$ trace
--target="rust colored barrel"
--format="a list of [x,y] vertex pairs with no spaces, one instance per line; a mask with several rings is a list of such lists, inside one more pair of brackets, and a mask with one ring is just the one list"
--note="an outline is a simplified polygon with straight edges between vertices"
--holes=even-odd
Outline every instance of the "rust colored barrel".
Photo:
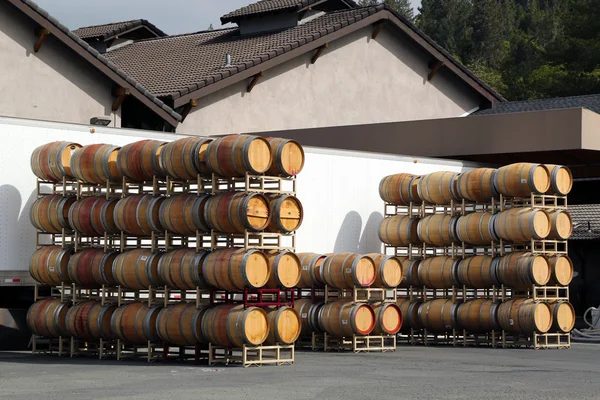
[[372,307],[366,304],[354,304],[352,300],[339,300],[335,302],[325,304],[321,309],[319,313],[319,324],[326,333],[339,337],[351,337],[356,334],[362,336],[368,335],[374,330],[376,323],[376,318]]
[[266,230],[270,232],[278,232],[289,233],[297,230],[301,225],[303,218],[303,208],[301,203],[298,198],[288,195],[283,195],[279,196],[269,196],[270,217],[270,221]]
[[458,173],[447,171],[439,171],[421,177],[418,183],[418,195],[425,203],[443,205],[450,204],[452,200],[461,200],[457,193],[457,183]]
[[494,231],[498,237],[510,242],[517,243],[527,243],[533,239],[538,240],[546,238],[550,231],[550,222],[547,213],[541,209],[521,208],[513,208],[494,215]]
[[495,265],[492,257],[484,255],[479,255],[471,257],[465,258],[459,261],[457,268],[457,277],[460,284],[475,289],[488,289],[496,286],[500,286],[496,273]]
[[229,233],[244,233],[245,230],[258,231],[264,230],[268,225],[270,220],[269,201],[264,195],[257,193],[227,192],[210,197],[206,203],[205,208],[205,220],[209,227],[220,232]]
[[269,260],[265,254],[258,250],[248,250],[232,248],[213,251],[205,257],[202,270],[203,276],[206,282],[213,287],[231,291],[242,290],[246,288],[257,289],[265,286],[270,276]]
[[418,245],[422,243],[418,235],[418,229],[419,219],[406,216],[393,216],[384,219],[381,223],[378,233],[380,241],[395,246],[408,246],[412,244]]
[[73,152],[80,148],[80,144],[68,142],[62,142],[58,141],[49,143],[36,148],[32,154],[30,162],[31,168],[34,174],[40,179],[52,182],[58,182],[63,180],[63,178],[73,178],[70,166],[70,162]]
[[318,319],[321,308],[326,304],[322,302],[316,302],[311,299],[302,299],[294,301],[294,308],[299,314],[301,322],[301,335],[304,337],[310,337],[313,332],[318,333],[323,332],[319,324],[319,319]]
[[159,340],[156,321],[159,313],[162,307],[156,306],[151,307],[142,302],[137,302],[118,307],[115,311],[111,319],[111,330],[118,339],[130,344],[147,344],[148,341],[155,341]]
[[147,289],[150,287],[159,287],[165,285],[158,273],[158,266],[160,259],[163,255],[160,253],[153,253],[148,249],[135,249],[119,254],[116,258],[113,264],[112,272],[114,277],[118,284],[126,288],[137,290]]
[[494,177],[494,186],[497,192],[506,196],[521,197],[529,197],[532,193],[543,194],[550,188],[550,177],[548,169],[543,164],[523,163],[517,163],[501,167],[497,171]]
[[302,269],[300,258],[295,253],[288,251],[279,252],[275,250],[267,253],[267,257],[269,261],[270,275],[269,279],[266,285],[267,288],[277,289],[278,288],[287,289],[296,287],[300,280]]
[[96,341],[100,339],[112,340],[116,338],[111,329],[111,320],[112,316],[117,309],[117,305],[107,305],[103,306],[100,302],[94,301],[88,301],[72,306],[69,310],[66,316],[66,327],[69,335],[77,339],[88,341]]
[[59,285],[63,282],[67,283],[71,283],[68,273],[68,266],[70,258],[74,252],[73,248],[66,248],[64,249],[60,246],[43,246],[33,254],[30,263],[30,274],[35,280],[43,284],[50,285]]
[[166,176],[160,167],[159,158],[161,152],[164,148],[165,142],[154,140],[143,140],[123,146],[118,152],[117,157],[117,165],[121,174],[133,182],[137,182],[152,181],[154,176]]
[[297,285],[300,288],[323,287],[324,283],[322,276],[322,272],[321,268],[326,256],[322,254],[312,253],[299,253],[296,255],[300,258],[301,266],[301,274],[300,279]]
[[423,302],[419,300],[414,300],[412,301],[408,298],[397,298],[396,304],[399,308],[401,312],[402,321],[401,332],[406,333],[410,332],[412,328],[414,330],[419,330],[423,328],[423,327],[419,319],[419,309]]
[[422,286],[423,284],[420,280],[418,274],[418,270],[423,260],[410,260],[406,258],[402,258],[402,269],[403,273],[401,283],[400,281],[399,287],[406,288],[413,286]]
[[105,253],[102,249],[90,249],[81,251],[72,255],[68,263],[68,275],[70,280],[83,288],[99,288],[103,285],[112,286],[116,286],[116,281],[113,275],[113,264],[118,254],[117,252],[109,252]]
[[265,342],[265,344],[269,345],[286,344],[284,345],[292,344],[297,340],[301,333],[302,325],[298,312],[293,308],[286,306],[277,308],[275,307],[270,307],[265,310],[267,314],[269,329],[269,333]]
[[458,284],[457,273],[457,267],[460,260],[453,260],[452,257],[446,256],[438,256],[424,259],[418,268],[418,277],[420,282],[428,288],[439,289],[449,289]]
[[576,318],[574,309],[572,305],[567,302],[556,302],[548,304],[552,313],[552,322],[551,331],[556,332],[569,333],[574,327]]
[[474,245],[484,246],[485,245],[489,246],[492,241],[499,241],[495,234],[493,220],[493,214],[490,212],[475,212],[462,216],[460,216],[456,222],[456,235],[459,241]]
[[134,236],[150,236],[153,232],[163,232],[164,228],[160,222],[160,206],[165,199],[162,197],[154,197],[150,195],[133,195],[119,200],[116,205],[114,211],[114,219],[118,229]]
[[209,176],[210,172],[206,164],[206,151],[209,144],[213,139],[200,137],[187,137],[165,144],[158,157],[161,170],[167,175],[177,180],[196,180],[198,175]]
[[492,300],[482,299],[475,299],[459,304],[457,311],[457,322],[459,326],[469,332],[476,333],[487,333],[499,329],[498,320],[498,313],[499,303]]
[[160,310],[157,317],[156,322],[157,333],[161,340],[174,345],[183,346],[190,346],[202,343],[207,343],[207,339],[203,336],[201,327],[202,319],[208,309],[207,307],[203,306],[197,309],[195,303],[181,303],[183,304],[171,305]]
[[322,277],[326,284],[334,288],[343,289],[351,289],[355,287],[368,287],[372,285],[375,280],[375,265],[372,259],[366,256],[347,252],[347,253],[334,254],[326,258],[322,267]]
[[396,304],[392,303],[379,302],[372,305],[375,316],[375,326],[372,332],[375,335],[394,335],[399,332],[402,326],[402,316],[400,308]]
[[493,179],[497,169],[487,168],[478,168],[460,174],[457,181],[457,195],[461,198],[471,202],[484,203],[490,202],[492,198],[498,197],[498,194],[493,184]]
[[197,252],[194,248],[174,250],[162,255],[158,263],[158,274],[161,280],[170,288],[186,290],[193,290],[198,287],[203,288],[210,288],[202,273],[203,264],[208,252],[204,251]]
[[456,224],[459,217],[453,217],[449,215],[435,214],[421,219],[418,224],[417,233],[420,240],[425,243],[434,246],[450,246],[454,242],[458,242],[456,235]]
[[546,193],[561,196],[565,196],[571,191],[573,184],[573,180],[571,172],[569,168],[565,166],[560,165],[556,165],[546,164],[546,168],[549,170],[550,178],[550,187]]
[[46,299],[34,303],[29,309],[26,318],[27,324],[30,330],[36,335],[48,338],[56,338],[62,336],[68,336],[68,332],[66,328],[66,316],[71,303],[63,303],[58,299]]
[[418,311],[420,323],[426,329],[432,332],[441,333],[451,331],[458,328],[456,317],[458,304],[449,299],[438,299],[435,300],[424,302],[420,307]]
[[552,313],[549,306],[545,303],[539,302],[535,302],[531,299],[515,299],[501,303],[498,312],[498,321],[501,328],[506,331],[523,334],[530,336],[535,332],[540,333],[545,333],[549,331],[552,325]]
[[267,316],[264,310],[256,307],[249,307],[244,309],[244,305],[224,304],[207,310],[202,320],[202,334],[209,342],[227,347],[234,347],[238,348],[247,345],[256,346],[262,344],[266,340],[269,333],[269,326]]
[[560,210],[556,210],[554,211],[548,212],[548,215],[550,223],[550,230],[548,235],[545,239],[554,240],[567,240],[571,236],[573,228],[572,220],[568,212]]
[[402,266],[402,260],[395,256],[374,253],[366,254],[366,256],[372,259],[375,265],[375,280],[372,286],[378,288],[395,288],[400,284],[403,275]]
[[549,257],[547,258],[550,268],[551,273],[550,278],[548,285],[568,286],[572,279],[574,270],[572,261],[568,256],[564,255],[559,255],[557,256]]
[[209,232],[210,230],[204,216],[204,208],[210,196],[205,194],[201,195],[191,194],[179,194],[165,199],[160,206],[159,213],[160,224],[168,231],[177,234],[185,236],[195,236],[197,231],[205,232]]
[[211,171],[220,176],[229,177],[245,176],[246,173],[255,174],[260,174],[266,172],[272,164],[272,156],[269,142],[265,139],[260,137],[248,135],[230,135],[215,140],[210,143],[207,148],[207,166]]
[[533,285],[541,286],[546,285],[550,278],[551,273],[548,261],[544,256],[521,252],[516,252],[494,259],[497,278],[500,283],[512,288],[527,288]]
[[294,176],[300,173],[303,168],[305,158],[302,146],[294,140],[281,138],[265,138],[269,143],[272,156],[272,163],[266,173],[268,175]]
[[75,202],[69,209],[69,223],[72,228],[83,235],[88,236],[102,236],[106,233],[112,234],[120,232],[115,223],[114,211],[118,201],[117,199],[107,200],[103,197],[93,196],[84,198]]
[[32,205],[30,211],[30,221],[34,227],[41,231],[49,233],[62,233],[62,229],[71,230],[69,223],[69,211],[71,207],[76,200],[76,196],[47,195],[37,199]]
[[104,144],[91,144],[83,147],[75,151],[72,156],[70,162],[71,170],[74,177],[81,181],[94,184],[105,185],[109,182],[122,182],[123,176],[117,165],[117,156],[120,148],[112,145]]
[[415,204],[419,204],[423,201],[418,196],[417,185],[414,184],[416,176],[410,174],[401,173],[384,177],[380,182],[379,187],[379,193],[382,200],[389,203],[402,206],[408,206],[411,202]]

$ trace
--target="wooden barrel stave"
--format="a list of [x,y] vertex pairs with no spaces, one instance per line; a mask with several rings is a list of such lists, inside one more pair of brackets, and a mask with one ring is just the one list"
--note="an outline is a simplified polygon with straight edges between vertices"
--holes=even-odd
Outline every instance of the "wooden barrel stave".
[[552,332],[569,333],[574,328],[576,320],[575,311],[572,305],[568,302],[554,302],[549,304],[550,309],[552,313],[552,323],[551,330]]
[[294,176],[300,173],[303,169],[305,157],[303,148],[299,143],[291,139],[275,138],[265,138],[269,143],[272,156],[272,162],[266,173],[268,175]]
[[332,303],[326,303],[320,310],[318,319],[320,325],[324,331],[331,335],[339,337],[351,337],[355,335],[363,336],[368,335],[372,332],[376,324],[374,311],[371,306],[364,304],[354,304],[352,300],[339,300]]
[[495,259],[494,262],[495,273],[499,282],[507,287],[514,288],[529,288],[534,285],[543,286],[547,284],[551,275],[550,267],[547,260],[544,256],[521,252],[515,252]]
[[29,215],[31,224],[36,228],[42,232],[59,234],[63,232],[63,228],[67,231],[71,231],[69,212],[72,206],[76,201],[76,196],[46,195],[39,198],[32,204]]
[[422,242],[418,235],[418,229],[419,219],[406,216],[393,216],[384,219],[381,223],[378,233],[379,239],[383,242],[395,246],[399,246],[420,245]]
[[202,335],[211,343],[231,348],[239,348],[245,345],[260,345],[266,340],[269,333],[269,329],[267,316],[264,310],[256,307],[249,307],[244,309],[244,305],[224,304],[212,308],[207,310],[202,319]]
[[72,156],[70,162],[70,166],[73,176],[77,179],[84,182],[92,184],[105,185],[109,182],[118,183],[122,182],[123,177],[117,165],[117,159],[120,148],[112,145],[104,144],[91,144],[83,147],[75,151]]
[[114,218],[117,228],[121,231],[134,236],[150,236],[153,232],[160,233],[164,232],[164,228],[160,222],[160,207],[165,198],[163,197],[154,197],[150,195],[134,195],[120,199],[116,204],[114,211]]
[[378,288],[396,288],[400,283],[403,277],[402,260],[394,256],[375,253],[371,253],[364,256],[371,258],[375,266],[375,280],[372,286]]
[[295,253],[288,251],[280,251],[274,250],[267,253],[267,257],[269,261],[270,275],[269,279],[265,286],[266,288],[275,289],[289,289],[297,286],[301,276],[302,270],[301,262],[299,258]]
[[159,211],[159,218],[161,226],[170,232],[185,236],[195,236],[197,231],[204,232],[210,232],[210,229],[205,219],[204,214],[205,206],[211,195],[181,194],[179,195],[170,197],[165,199],[160,206]]
[[549,282],[546,284],[550,285],[568,286],[573,278],[574,269],[573,264],[570,258],[566,255],[559,255],[555,256],[549,257],[547,259],[549,264],[551,273]]
[[549,233],[546,239],[553,240],[567,240],[571,236],[573,228],[572,220],[568,212],[562,210],[548,211],[548,215],[550,223],[550,228]]
[[112,331],[110,323],[113,315],[117,308],[117,305],[103,305],[97,301],[86,301],[71,307],[66,316],[66,326],[70,336],[83,341],[96,341],[102,339],[109,340],[117,338]]
[[458,218],[449,215],[435,214],[426,217],[420,220],[417,227],[417,233],[420,241],[429,245],[442,247],[452,245],[453,242],[457,242],[459,241],[456,235],[456,225]]
[[495,233],[494,228],[494,220],[492,212],[474,212],[459,217],[456,221],[456,236],[459,241],[473,245],[488,246],[494,241],[498,241],[498,238]]
[[48,338],[57,338],[63,336],[68,336],[68,332],[66,328],[66,316],[71,303],[64,303],[60,300],[51,298],[38,301],[29,308],[26,318],[27,324],[30,330],[36,335]]
[[265,310],[267,314],[269,329],[269,333],[264,343],[267,345],[276,345],[280,344],[287,345],[292,344],[297,340],[301,333],[302,325],[298,312],[293,308],[286,306],[281,307],[270,307]]
[[300,259],[301,267],[302,267],[300,279],[297,285],[299,288],[303,288],[324,287],[324,282],[322,276],[322,265],[326,257],[326,255],[314,253],[298,253],[297,255]]
[[186,249],[180,249],[168,252],[162,255],[158,263],[158,274],[161,280],[169,288],[185,290],[193,290],[197,288],[208,288],[210,287],[204,278],[202,268],[208,252],[202,250],[197,252],[196,249],[188,248]]
[[485,203],[490,202],[492,198],[497,198],[498,194],[494,186],[493,181],[496,169],[488,168],[478,168],[459,174],[457,182],[457,193],[459,197],[468,201],[480,203]]
[[547,168],[543,164],[523,163],[516,163],[499,168],[494,176],[494,186],[497,192],[505,196],[522,197],[529,197],[532,193],[537,194],[543,194],[550,188],[550,176]]
[[269,207],[270,221],[266,230],[269,232],[277,232],[290,233],[297,230],[301,226],[303,218],[303,208],[301,202],[295,196],[285,195],[273,195],[269,197]]
[[47,285],[61,285],[63,282],[68,284],[71,283],[68,273],[68,266],[70,258],[74,252],[73,248],[63,248],[60,246],[43,246],[34,253],[31,258],[29,267],[31,276],[38,282]]
[[68,279],[83,288],[99,288],[103,285],[112,286],[118,284],[113,275],[113,264],[119,253],[115,252],[109,252],[105,253],[103,249],[89,249],[77,252],[72,255],[68,263]]
[[117,283],[123,287],[135,290],[140,290],[147,289],[151,287],[162,287],[164,283],[158,273],[158,266],[160,259],[163,255],[160,253],[153,253],[148,249],[135,249],[120,254],[115,258],[112,270],[113,276]]
[[70,166],[70,160],[74,151],[81,147],[80,144],[68,142],[53,142],[37,147],[33,152],[30,161],[31,168],[34,174],[42,180],[53,182],[60,182],[65,178],[73,178]]
[[301,322],[301,335],[304,337],[310,337],[312,333],[321,333],[323,331],[319,324],[319,317],[320,309],[326,304],[322,302],[317,302],[311,299],[300,299],[294,301],[294,308],[299,314]]
[[458,284],[457,271],[458,261],[449,256],[438,256],[425,259],[421,262],[418,268],[418,279],[425,287],[435,289],[451,289],[453,286]]
[[399,308],[401,312],[402,321],[401,332],[406,333],[410,333],[412,328],[414,330],[419,330],[423,328],[419,318],[419,309],[424,302],[420,300],[412,300],[412,302],[410,298],[399,298],[396,300],[396,304]]
[[402,316],[400,308],[394,303],[379,302],[371,305],[375,314],[375,326],[372,332],[375,335],[394,335],[399,332],[402,326]]
[[118,201],[117,199],[107,200],[105,198],[97,196],[90,196],[77,201],[69,208],[69,223],[72,229],[86,236],[103,236],[105,233],[114,234],[119,232],[115,222],[114,210]]
[[156,322],[157,334],[161,340],[170,344],[181,346],[192,346],[201,343],[207,343],[207,339],[203,336],[201,327],[202,319],[209,307],[203,306],[196,308],[196,304],[192,303],[181,303],[183,304],[170,305],[160,310],[158,314]]
[[573,185],[573,178],[570,169],[565,166],[559,165],[545,164],[546,167],[549,171],[550,177],[550,184],[549,188],[546,192],[546,194],[562,196],[566,196],[571,190]]
[[422,262],[423,261],[418,259],[414,260],[410,260],[406,258],[401,259],[402,265],[402,269],[403,273],[401,283],[400,281],[399,287],[404,288],[408,288],[412,286],[423,286],[423,284],[420,280],[418,274],[418,270]]
[[449,299],[438,299],[424,302],[419,308],[418,312],[421,325],[430,332],[443,333],[458,328],[458,324],[456,320],[456,315],[458,304]]
[[459,284],[475,289],[488,289],[501,285],[496,275],[496,270],[495,265],[491,256],[481,255],[477,256],[468,257],[459,261],[457,268],[457,276]]
[[372,259],[362,255],[347,252],[349,253],[332,254],[325,259],[322,268],[322,277],[326,284],[334,288],[343,289],[351,289],[355,287],[368,287],[372,285],[375,280],[375,265]]
[[535,302],[531,299],[513,299],[500,304],[498,311],[498,321],[501,328],[506,331],[531,336],[534,332],[541,333],[546,333],[551,328],[552,322],[552,314],[550,308],[546,303],[540,302]]
[[196,180],[198,175],[207,176],[211,174],[206,164],[206,150],[213,139],[200,137],[187,137],[165,144],[159,155],[158,159],[160,167],[165,175],[177,180]]
[[463,329],[472,333],[487,333],[499,329],[498,318],[498,313],[499,303],[489,299],[473,299],[460,304],[457,310],[457,324]]
[[458,173],[447,171],[439,171],[421,177],[418,183],[418,196],[426,203],[437,205],[445,205],[449,204],[453,201],[458,201],[460,198],[457,193],[456,184],[457,186]]
[[494,231],[497,237],[513,243],[527,243],[532,240],[538,240],[545,239],[548,235],[550,231],[550,222],[547,214],[544,210],[528,208],[513,208],[495,215],[493,218]]
[[412,202],[416,204],[420,204],[419,199],[414,199],[413,192],[413,181],[415,176],[410,174],[401,173],[384,177],[380,182],[379,187],[379,193],[382,200],[388,203],[401,206],[408,206]]
[[117,164],[119,172],[128,179],[134,182],[139,182],[152,181],[155,176],[163,177],[166,176],[164,172],[160,167],[159,158],[161,152],[164,148],[165,142],[154,140],[143,140],[137,142],[131,143],[122,147],[118,152],[117,157]]
[[269,201],[263,194],[254,193],[228,192],[212,196],[206,202],[204,215],[206,223],[210,228],[220,232],[229,233],[243,233],[247,230],[254,231],[259,231],[263,230],[268,226],[271,216],[269,209]]
[[266,139],[260,137],[247,135],[230,135],[228,136],[216,139],[209,144],[206,151],[207,161],[207,167],[214,173],[220,176],[227,177],[234,177],[243,176],[247,173],[256,175],[266,172],[271,165],[272,161],[271,149],[269,143]]
[[269,260],[266,255],[258,250],[248,250],[232,248],[213,251],[207,255],[204,260],[202,271],[204,279],[210,286],[220,289],[233,291],[242,290],[246,288],[257,289],[265,286],[270,276]]
[[145,303],[141,302],[135,302],[118,307],[114,312],[111,319],[111,330],[116,337],[126,343],[143,345],[148,343],[148,341],[156,341],[159,339],[156,322],[158,315],[162,307],[156,306],[149,306]]

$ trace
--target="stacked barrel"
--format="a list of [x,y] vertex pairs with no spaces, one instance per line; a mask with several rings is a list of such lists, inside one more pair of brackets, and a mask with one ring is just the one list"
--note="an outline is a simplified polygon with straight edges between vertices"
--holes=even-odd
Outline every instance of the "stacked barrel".
[[[244,362],[261,364],[264,358],[250,360],[245,356],[261,345],[292,347],[291,356],[284,361],[293,362],[293,344],[300,332],[300,322],[291,302],[278,300],[292,297],[290,292],[300,277],[300,263],[294,252],[294,235],[302,221],[302,205],[295,195],[295,176],[303,168],[304,154],[301,145],[291,140],[243,135],[231,135],[216,139],[191,137],[168,142],[143,140],[120,147],[101,144],[84,146],[62,142],[49,143],[35,150],[31,159],[32,170],[38,178],[38,198],[31,210],[31,222],[38,230],[38,249],[31,257],[30,272],[39,284],[52,287],[51,297],[35,303],[30,310],[28,322],[36,337],[57,338],[62,349],[63,338],[71,338],[71,356],[93,348],[101,356],[114,351],[119,359],[147,347],[147,358],[166,357],[173,347],[180,353],[190,347],[196,359],[206,346],[210,360],[219,362],[219,349],[245,349]],[[251,323],[237,324],[240,319]]]
[[567,196],[572,186],[571,172],[564,166],[520,163],[497,168],[480,168],[460,173],[441,171],[422,176],[398,174],[383,178],[380,185],[380,196],[385,202],[386,216],[380,227],[379,236],[385,247],[385,253],[401,257],[404,271],[398,301],[404,317],[402,335],[412,343],[492,344],[506,346],[530,345],[534,347],[569,347],[568,333],[574,326],[574,312],[568,301],[568,286],[573,274],[573,266],[567,254],[567,241],[573,227],[567,211]]

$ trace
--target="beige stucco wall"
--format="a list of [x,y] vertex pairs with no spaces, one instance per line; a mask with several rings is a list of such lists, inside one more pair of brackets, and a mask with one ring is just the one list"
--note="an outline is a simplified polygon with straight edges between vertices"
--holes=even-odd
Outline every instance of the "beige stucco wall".
[[383,30],[376,40],[371,40],[372,28],[366,28],[329,44],[328,48],[313,66],[310,62],[313,52],[266,71],[264,76],[250,94],[246,92],[247,80],[200,99],[197,107],[178,128],[177,132],[198,135],[203,135],[289,129],[428,119],[460,116],[478,106],[481,100],[474,90],[465,85],[443,68],[431,82],[427,81],[429,56],[406,40],[400,38],[390,31]]
[[111,126],[120,127],[119,112],[113,114],[111,107],[113,100],[111,93],[112,84],[107,78],[86,63],[73,52],[52,36],[47,37],[38,53],[33,53],[33,46],[37,39],[34,33],[35,25],[20,12],[4,1],[0,2],[0,115],[12,117],[88,124],[91,117],[107,117],[113,121]]

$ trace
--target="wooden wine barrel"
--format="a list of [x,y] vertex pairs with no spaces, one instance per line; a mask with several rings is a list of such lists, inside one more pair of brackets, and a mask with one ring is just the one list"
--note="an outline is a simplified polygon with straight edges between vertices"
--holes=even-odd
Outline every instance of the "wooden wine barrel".
[[403,275],[402,266],[402,260],[394,256],[375,253],[370,253],[365,255],[373,260],[375,267],[375,280],[372,286],[376,288],[395,288],[400,284]]
[[531,299],[516,299],[509,300],[500,304],[498,312],[498,321],[501,328],[506,331],[523,334],[530,337],[534,332],[541,333],[545,333],[549,331],[552,325],[552,313],[549,306],[545,303],[541,302],[535,302]]
[[356,254],[347,252],[347,253],[334,254],[326,258],[322,267],[322,277],[326,284],[334,288],[343,289],[351,289],[355,287],[368,287],[372,285],[375,280],[375,265],[373,260],[363,255]]
[[213,287],[220,289],[232,291],[241,290],[247,288],[256,289],[264,287],[269,279],[270,275],[269,261],[266,255],[260,251],[252,249],[245,251],[244,249],[228,248],[215,251],[209,254],[205,257],[202,270],[203,276],[206,282]]
[[204,215],[204,208],[210,196],[205,194],[200,195],[192,194],[180,194],[165,199],[160,206],[159,213],[159,217],[160,223],[166,230],[175,234],[186,236],[195,236],[197,231],[204,232],[210,232],[210,228],[206,222]]
[[497,192],[506,196],[521,197],[529,197],[532,193],[541,194],[545,193],[550,188],[550,177],[548,169],[543,164],[521,163],[516,163],[499,168],[494,176],[494,186]]
[[457,195],[461,198],[471,202],[482,203],[490,202],[492,198],[497,198],[498,194],[493,184],[493,179],[497,169],[487,168],[478,168],[459,174],[457,182]]
[[422,176],[414,176],[411,180],[410,184],[411,188],[410,196],[411,200],[414,204],[419,205],[423,203],[423,199],[420,196],[418,190],[418,186],[419,182],[422,178]]
[[436,214],[425,217],[418,222],[417,232],[418,236],[421,241],[432,246],[441,246],[439,247],[450,246],[454,242],[458,242],[455,231],[458,218],[448,215]]
[[396,304],[387,302],[380,302],[372,304],[375,315],[375,326],[372,332],[373,335],[394,335],[399,332],[402,326],[402,316],[400,308]]
[[57,299],[48,298],[44,300],[38,301],[29,308],[26,318],[27,324],[30,330],[36,335],[48,338],[57,338],[61,336],[68,336],[68,332],[66,328],[66,316],[71,303],[64,303]]
[[441,333],[451,331],[458,328],[458,324],[456,318],[458,304],[449,299],[437,299],[435,300],[427,301],[422,304],[419,309],[418,312],[419,319],[422,326],[429,331],[437,333]]
[[113,234],[120,232],[116,225],[114,211],[119,199],[106,200],[105,198],[97,196],[90,196],[77,201],[70,207],[68,220],[71,228],[85,236],[102,236],[106,233]]
[[456,235],[459,241],[474,245],[483,246],[485,245],[490,246],[493,241],[499,241],[495,234],[493,220],[493,214],[490,212],[474,212],[466,215],[460,216],[456,222]]
[[302,325],[298,312],[293,308],[287,306],[283,306],[278,308],[274,307],[269,307],[265,310],[267,314],[269,328],[269,332],[267,338],[264,343],[267,345],[273,345],[282,344],[286,345],[293,344],[297,340],[301,333]]
[[207,310],[202,319],[202,334],[209,342],[227,347],[232,347],[239,348],[245,345],[256,346],[262,344],[266,340],[269,333],[269,328],[267,316],[264,310],[256,307],[249,307],[244,309],[244,305],[227,304],[223,304]]
[[300,259],[295,253],[288,251],[281,251],[273,250],[266,254],[269,261],[270,275],[269,279],[266,285],[267,288],[276,289],[289,289],[297,286],[301,276],[302,271],[302,267]]
[[475,299],[459,304],[457,311],[457,322],[460,327],[465,330],[472,333],[487,333],[499,329],[498,318],[498,313],[499,303],[488,299]]
[[311,299],[300,299],[294,301],[294,308],[299,314],[301,322],[301,335],[304,337],[310,337],[312,333],[321,333],[323,331],[319,324],[319,314],[321,309],[325,303],[315,301]]
[[32,205],[30,211],[30,220],[32,225],[40,231],[54,234],[62,233],[62,229],[71,230],[69,215],[69,211],[71,207],[76,200],[76,196],[46,195],[37,199]]
[[165,199],[164,197],[154,197],[150,195],[134,195],[120,199],[117,203],[114,210],[114,219],[118,229],[134,236],[150,236],[153,232],[163,232],[164,228],[160,222],[160,207]]
[[218,175],[225,177],[230,177],[245,176],[246,173],[253,174],[260,174],[266,172],[272,164],[272,156],[269,142],[265,138],[248,135],[230,135],[212,141],[208,146],[206,152],[208,169]]
[[268,225],[270,221],[269,201],[263,194],[255,193],[231,192],[224,193],[212,196],[207,200],[205,207],[205,220],[210,228],[220,232],[229,233],[243,233],[247,230],[254,231],[260,231],[265,229]]
[[157,325],[156,323],[158,315],[162,307],[156,306],[150,307],[144,302],[137,302],[124,305],[119,307],[115,310],[111,319],[111,330],[116,337],[126,343],[133,344],[147,344],[148,341],[157,341],[159,338],[157,331]]
[[117,165],[117,158],[120,148],[112,145],[104,144],[91,144],[83,147],[75,151],[71,157],[70,164],[72,175],[77,179],[84,182],[106,186],[108,182],[114,182],[118,183],[122,182],[123,176]]
[[554,302],[549,304],[550,309],[552,313],[552,324],[551,328],[552,332],[556,332],[569,333],[574,328],[576,319],[575,314],[574,308],[570,303],[566,302]]
[[571,236],[573,228],[572,220],[568,212],[561,210],[557,210],[549,212],[548,211],[548,215],[550,223],[550,230],[548,235],[545,239],[554,240],[567,240]]
[[68,274],[69,280],[75,283],[82,288],[88,288],[90,289],[103,287],[101,285],[114,286],[118,284],[113,275],[113,264],[119,253],[115,252],[109,252],[105,253],[102,249],[89,249],[74,253],[71,257],[68,263]]
[[475,289],[488,289],[496,286],[500,287],[500,283],[496,275],[495,265],[492,257],[484,255],[477,255],[460,260],[457,267],[457,276],[459,284]]
[[406,216],[393,216],[384,219],[381,223],[378,233],[380,241],[395,246],[408,246],[411,244],[420,245],[422,242],[418,236],[418,229],[419,219]]
[[158,160],[160,168],[165,175],[177,180],[196,180],[198,175],[209,176],[211,173],[206,164],[206,151],[209,144],[213,139],[201,137],[188,137],[170,142],[164,145],[158,156]]
[[298,253],[297,256],[299,257],[301,265],[301,272],[300,279],[297,285],[300,288],[324,287],[321,268],[326,256],[322,254],[312,253]]
[[70,162],[73,152],[82,146],[76,143],[57,141],[40,146],[35,149],[31,156],[30,164],[33,172],[37,177],[43,180],[53,182],[58,182],[63,180],[63,178],[73,178],[70,166]]
[[301,203],[298,198],[288,195],[284,195],[278,196],[269,196],[269,207],[270,221],[266,231],[271,232],[277,232],[290,233],[297,230],[301,226],[303,218],[303,208]]
[[364,304],[354,304],[352,300],[339,300],[334,302],[325,304],[320,310],[318,319],[320,325],[324,331],[331,335],[339,337],[351,337],[354,335],[368,335],[374,330],[376,322],[375,318],[375,314],[371,306]]
[[450,289],[455,285],[459,284],[457,276],[457,267],[460,260],[455,260],[449,256],[438,256],[424,259],[418,268],[418,276],[419,280],[425,287],[435,289]]
[[549,170],[550,178],[550,184],[549,188],[546,193],[561,196],[565,196],[571,191],[573,184],[573,180],[571,172],[569,168],[565,166],[560,165],[556,165],[546,164],[546,168]]
[[111,329],[111,319],[118,306],[114,305],[103,305],[97,301],[86,301],[71,307],[66,315],[66,328],[69,335],[77,339],[87,341],[96,341],[100,339],[112,340],[116,338]]
[[423,284],[420,280],[418,274],[418,269],[422,262],[423,261],[418,259],[414,260],[410,260],[406,258],[403,258],[402,261],[403,266],[402,267],[403,274],[399,287],[404,288],[408,288],[412,286],[423,286]]
[[155,175],[162,177],[166,176],[165,172],[160,168],[159,157],[166,143],[158,140],[143,140],[137,142],[131,143],[122,147],[118,152],[117,157],[117,165],[121,174],[133,182],[139,182],[152,181]]
[[495,215],[494,218],[494,231],[498,237],[510,242],[517,243],[527,243],[533,239],[538,240],[546,238],[550,231],[550,222],[547,213],[541,209],[521,208],[513,208]]
[[173,289],[194,290],[199,287],[206,288],[210,287],[204,278],[202,270],[204,262],[208,252],[202,250],[197,252],[192,248],[185,248],[176,250],[163,254],[158,262],[158,275],[160,279],[168,287]]
[[573,273],[574,269],[573,264],[570,258],[566,255],[560,255],[556,256],[550,257],[547,258],[550,269],[550,280],[548,281],[548,285],[568,286],[573,278]]
[[521,252],[516,252],[494,259],[496,274],[499,282],[510,288],[528,288],[534,285],[543,286],[547,284],[550,278],[551,273],[548,261],[544,256]]
[[396,174],[384,177],[380,182],[379,187],[379,193],[382,200],[395,205],[408,206],[412,202],[415,204],[419,204],[423,201],[418,196],[418,192],[414,193],[413,188],[413,184],[415,177],[414,175],[403,173]]
[[418,183],[418,193],[420,198],[425,202],[431,204],[443,205],[450,204],[453,200],[457,201],[460,200],[457,191],[457,183],[458,173],[447,171],[439,171],[421,177]]
[[265,138],[269,143],[272,156],[272,162],[266,173],[268,175],[294,176],[300,173],[303,168],[305,158],[302,146],[294,140],[281,138]]
[[160,310],[156,320],[156,327],[158,336],[161,340],[170,344],[181,346],[192,346],[201,343],[207,343],[207,339],[203,336],[201,327],[202,319],[209,307],[203,306],[197,309],[195,303],[181,303],[183,304],[170,305]]
[[43,246],[32,255],[29,267],[31,276],[38,282],[47,285],[61,285],[62,282],[71,283],[68,273],[68,266],[70,258],[74,252],[73,248],[63,248],[60,246]]
[[408,298],[397,298],[396,304],[399,308],[401,312],[402,321],[401,332],[405,333],[409,333],[411,329],[415,330],[419,330],[423,328],[423,327],[419,319],[419,308],[424,303],[420,300],[414,300],[412,301]]
[[163,255],[160,253],[153,253],[148,249],[135,249],[119,254],[114,261],[112,270],[114,278],[118,284],[126,288],[137,290],[147,289],[150,287],[159,287],[165,285],[158,272],[158,266],[160,259]]

